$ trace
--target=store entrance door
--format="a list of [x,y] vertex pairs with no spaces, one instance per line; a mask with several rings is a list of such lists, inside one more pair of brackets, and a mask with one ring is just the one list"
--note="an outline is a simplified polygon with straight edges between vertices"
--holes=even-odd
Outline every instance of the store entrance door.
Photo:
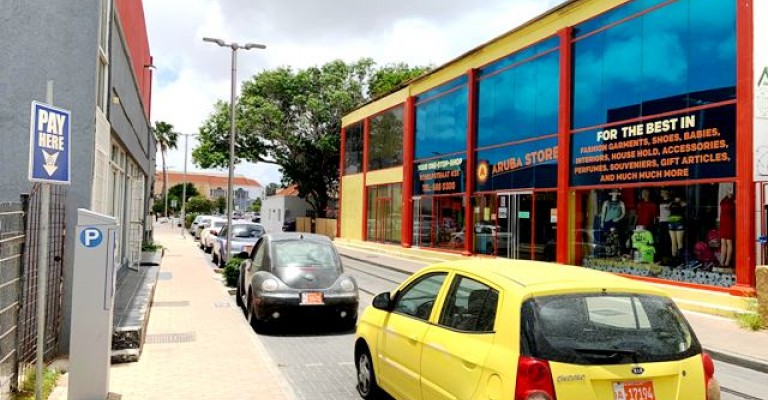
[[496,210],[497,223],[496,246],[496,256],[515,259],[531,259],[531,225],[533,197],[533,192],[516,192],[514,193],[501,193],[497,195]]
[[384,243],[390,238],[392,229],[393,229],[391,216],[392,212],[392,198],[377,198],[375,201],[375,227],[372,239],[372,241]]

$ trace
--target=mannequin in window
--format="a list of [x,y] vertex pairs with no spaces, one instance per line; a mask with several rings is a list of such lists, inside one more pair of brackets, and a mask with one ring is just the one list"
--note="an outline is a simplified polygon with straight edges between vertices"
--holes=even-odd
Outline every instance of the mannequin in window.
[[610,193],[610,199],[604,201],[602,206],[601,217],[602,229],[609,229],[613,227],[619,228],[617,226],[621,220],[625,217],[626,213],[624,202],[619,199],[620,193],[618,189],[613,189]]
[[659,251],[659,255],[663,260],[667,260],[670,255],[671,247],[671,236],[669,232],[669,222],[670,210],[669,208],[672,200],[668,189],[662,188],[660,192],[660,198],[658,206],[657,242],[657,248]]
[[735,234],[735,228],[734,224],[735,214],[735,206],[733,192],[728,190],[720,203],[720,218],[721,258],[720,263],[722,267],[730,267],[733,250],[733,241]]
[[641,189],[641,197],[636,207],[637,209],[637,226],[643,226],[650,231],[659,213],[659,206],[650,199],[650,189]]
[[669,215],[668,219],[669,227],[669,232],[671,240],[671,253],[672,257],[677,257],[680,251],[684,246],[684,239],[685,229],[684,224],[685,208],[686,204],[679,195],[675,195],[672,202],[669,203]]

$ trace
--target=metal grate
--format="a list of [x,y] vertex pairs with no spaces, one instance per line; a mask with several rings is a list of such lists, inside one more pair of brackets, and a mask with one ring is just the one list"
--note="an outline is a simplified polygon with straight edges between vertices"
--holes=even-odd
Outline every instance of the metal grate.
[[156,301],[152,303],[152,307],[182,307],[189,306],[191,302],[187,301]]
[[17,335],[17,323],[21,286],[21,277],[23,250],[25,241],[24,218],[24,212],[20,203],[0,203],[0,398],[5,398],[15,386],[16,381],[17,353],[16,347]]
[[187,343],[196,341],[196,332],[185,332],[183,333],[168,333],[152,334],[148,334],[145,341],[146,344],[164,344]]

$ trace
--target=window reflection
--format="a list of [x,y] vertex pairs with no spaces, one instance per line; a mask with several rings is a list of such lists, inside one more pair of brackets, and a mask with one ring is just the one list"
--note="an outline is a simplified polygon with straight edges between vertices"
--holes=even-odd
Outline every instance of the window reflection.
[[464,151],[466,147],[468,112],[468,87],[464,85],[457,89],[422,103],[417,103],[416,107],[415,146],[415,159],[431,158],[437,156]]
[[403,107],[401,106],[384,112],[370,119],[369,149],[368,170],[375,170],[388,168],[401,165],[403,161]]
[[344,175],[353,174],[362,172],[363,134],[363,121],[350,125],[345,128],[344,169]]

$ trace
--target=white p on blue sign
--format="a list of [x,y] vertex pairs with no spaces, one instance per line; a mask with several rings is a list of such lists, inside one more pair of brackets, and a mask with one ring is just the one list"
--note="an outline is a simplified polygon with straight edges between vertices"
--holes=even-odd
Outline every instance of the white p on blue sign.
[[102,243],[103,239],[103,233],[98,228],[92,227],[83,229],[81,233],[79,239],[82,245],[86,247],[91,248],[98,247]]
[[71,180],[70,173],[71,156],[70,139],[71,115],[69,111],[34,101],[31,105],[30,140],[29,171],[29,180],[58,184],[70,184]]

